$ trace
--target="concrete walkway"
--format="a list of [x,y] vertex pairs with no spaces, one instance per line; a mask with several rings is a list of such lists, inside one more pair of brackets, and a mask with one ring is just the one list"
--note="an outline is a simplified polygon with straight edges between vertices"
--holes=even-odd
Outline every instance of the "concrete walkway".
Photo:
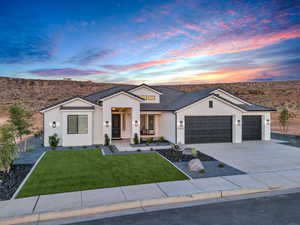
[[235,195],[257,192],[261,192],[276,189],[296,188],[300,186],[300,169],[296,170],[286,170],[286,171],[239,175],[222,177],[204,178],[190,180],[156,183],[118,187],[57,194],[36,196],[27,198],[4,201],[0,202],[0,224],[6,224],[1,222],[6,219],[32,215],[36,216],[45,213],[60,213],[67,210],[77,210],[103,206],[109,206],[113,204],[119,204],[146,201],[146,204],[152,204],[166,201],[170,203],[183,196],[188,197],[192,200],[211,198],[218,198]]
[[153,150],[162,149],[166,149],[171,148],[171,145],[152,145],[146,146],[132,147],[130,144],[130,140],[128,139],[125,139],[121,140],[113,140],[112,143],[114,145],[118,148],[120,152],[137,151],[138,149],[142,151],[148,151],[152,149]]

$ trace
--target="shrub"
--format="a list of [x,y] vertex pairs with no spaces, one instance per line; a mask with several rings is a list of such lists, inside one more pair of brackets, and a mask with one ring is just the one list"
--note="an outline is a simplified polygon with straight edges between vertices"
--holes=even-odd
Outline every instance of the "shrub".
[[58,145],[60,140],[57,135],[56,132],[53,136],[49,136],[49,144],[52,150],[55,150],[56,149]]
[[30,152],[34,150],[34,147],[33,146],[30,146],[27,148],[27,152]]
[[83,148],[87,148],[87,146],[83,146]]
[[196,158],[198,154],[196,149],[194,148],[192,148],[192,156]]
[[105,144],[106,146],[110,145],[110,139],[108,135],[106,133],[105,136]]
[[152,148],[150,148],[150,151],[154,151],[154,149]]
[[17,149],[15,141],[15,131],[13,125],[9,124],[6,124],[1,127],[0,128],[0,170],[4,170],[5,173],[9,173],[12,163],[15,158],[17,154]]
[[[10,123],[14,126],[16,135],[20,140],[22,144],[23,141],[23,136],[26,135],[31,134],[32,122],[32,112],[31,112],[22,106],[20,105],[15,104],[15,105],[10,106],[9,111],[9,116],[10,118],[9,123]],[[27,139],[26,138],[22,147],[20,147],[21,152],[26,150]]]
[[153,142],[153,137],[149,137],[148,139],[147,137],[146,143],[149,144]]
[[224,168],[226,166],[222,163],[219,163],[218,166],[220,168]]
[[137,149],[137,152],[141,152],[141,149]]
[[205,174],[206,172],[206,170],[204,169],[202,169],[198,172],[201,174]]
[[101,146],[98,144],[96,144],[95,147],[98,148]]
[[165,142],[166,141],[164,137],[162,136],[157,140],[160,142]]
[[290,120],[296,117],[296,114],[292,112],[289,112],[287,108],[284,108],[281,112],[278,118],[281,130],[283,133],[287,133],[288,132],[288,128],[289,122]]
[[139,144],[139,140],[138,135],[136,132],[134,135],[134,139],[133,140],[134,144],[137,144],[135,145]]

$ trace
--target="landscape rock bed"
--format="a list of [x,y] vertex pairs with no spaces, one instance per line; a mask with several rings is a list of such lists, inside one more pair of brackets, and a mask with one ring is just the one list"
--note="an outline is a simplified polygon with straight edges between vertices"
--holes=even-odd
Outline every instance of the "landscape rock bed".
[[[194,178],[205,178],[212,177],[225,176],[245,174],[244,172],[239,170],[224,163],[216,159],[201,152],[197,151],[197,157],[193,157],[192,155],[185,156],[181,151],[175,151],[171,149],[159,149],[161,150],[157,150],[157,152],[172,162],[174,165],[182,170],[191,177]],[[205,171],[205,172],[202,173],[189,170],[188,165],[189,161],[196,158],[200,159],[204,167]]]
[[130,144],[131,147],[144,147],[159,146],[166,146],[170,145],[170,143],[166,141],[164,142],[160,142],[154,141],[150,143],[144,142],[139,143],[141,144]]
[[160,150],[155,150],[159,153],[172,162],[183,162],[181,161],[187,162],[195,158],[197,158],[201,160],[202,161],[215,161],[217,160],[201,152],[197,151],[197,157],[193,157],[192,155],[185,155],[181,152],[183,151],[175,151],[171,149],[158,149]]
[[11,170],[9,174],[7,175],[2,172],[0,172],[0,200],[8,200],[12,197],[19,186],[25,178],[26,176],[30,171],[33,166],[34,165],[14,165]]
[[[182,170],[191,177],[195,179],[198,178],[207,178],[211,177],[228,176],[234,175],[247,174],[246,173],[228,165],[216,160],[217,161],[203,161],[202,163],[205,169],[205,172],[203,173],[191,171],[188,168],[188,162],[173,162],[176,166]],[[218,167],[221,163],[222,167]]]

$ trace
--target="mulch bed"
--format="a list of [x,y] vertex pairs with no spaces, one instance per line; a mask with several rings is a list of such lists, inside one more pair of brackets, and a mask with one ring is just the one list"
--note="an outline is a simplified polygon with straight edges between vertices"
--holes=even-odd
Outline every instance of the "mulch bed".
[[14,165],[11,170],[9,174],[5,174],[2,172],[0,172],[0,200],[7,200],[11,199],[11,198],[30,170],[33,166],[34,165]]
[[184,154],[180,151],[175,151],[171,149],[161,149],[159,150],[155,150],[159,153],[172,162],[180,162],[185,161],[183,162],[189,161],[195,158],[199,158],[202,161],[216,161],[216,159],[198,151],[197,153],[197,157],[193,157],[192,155],[182,155]]

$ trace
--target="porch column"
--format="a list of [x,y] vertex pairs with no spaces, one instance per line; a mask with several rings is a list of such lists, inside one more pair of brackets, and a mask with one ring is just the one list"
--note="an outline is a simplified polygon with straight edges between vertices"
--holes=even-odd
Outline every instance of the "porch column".
[[111,111],[111,107],[107,104],[105,103],[107,102],[103,102],[103,145],[105,142],[105,134],[107,134],[110,139],[111,142],[112,133],[111,135],[112,123],[111,118],[112,120]]
[[131,110],[132,124],[132,128],[131,141],[133,144],[133,139],[135,135],[136,134],[137,134],[139,139],[140,139],[140,106],[138,105],[135,107],[133,107],[131,108],[132,112]]

